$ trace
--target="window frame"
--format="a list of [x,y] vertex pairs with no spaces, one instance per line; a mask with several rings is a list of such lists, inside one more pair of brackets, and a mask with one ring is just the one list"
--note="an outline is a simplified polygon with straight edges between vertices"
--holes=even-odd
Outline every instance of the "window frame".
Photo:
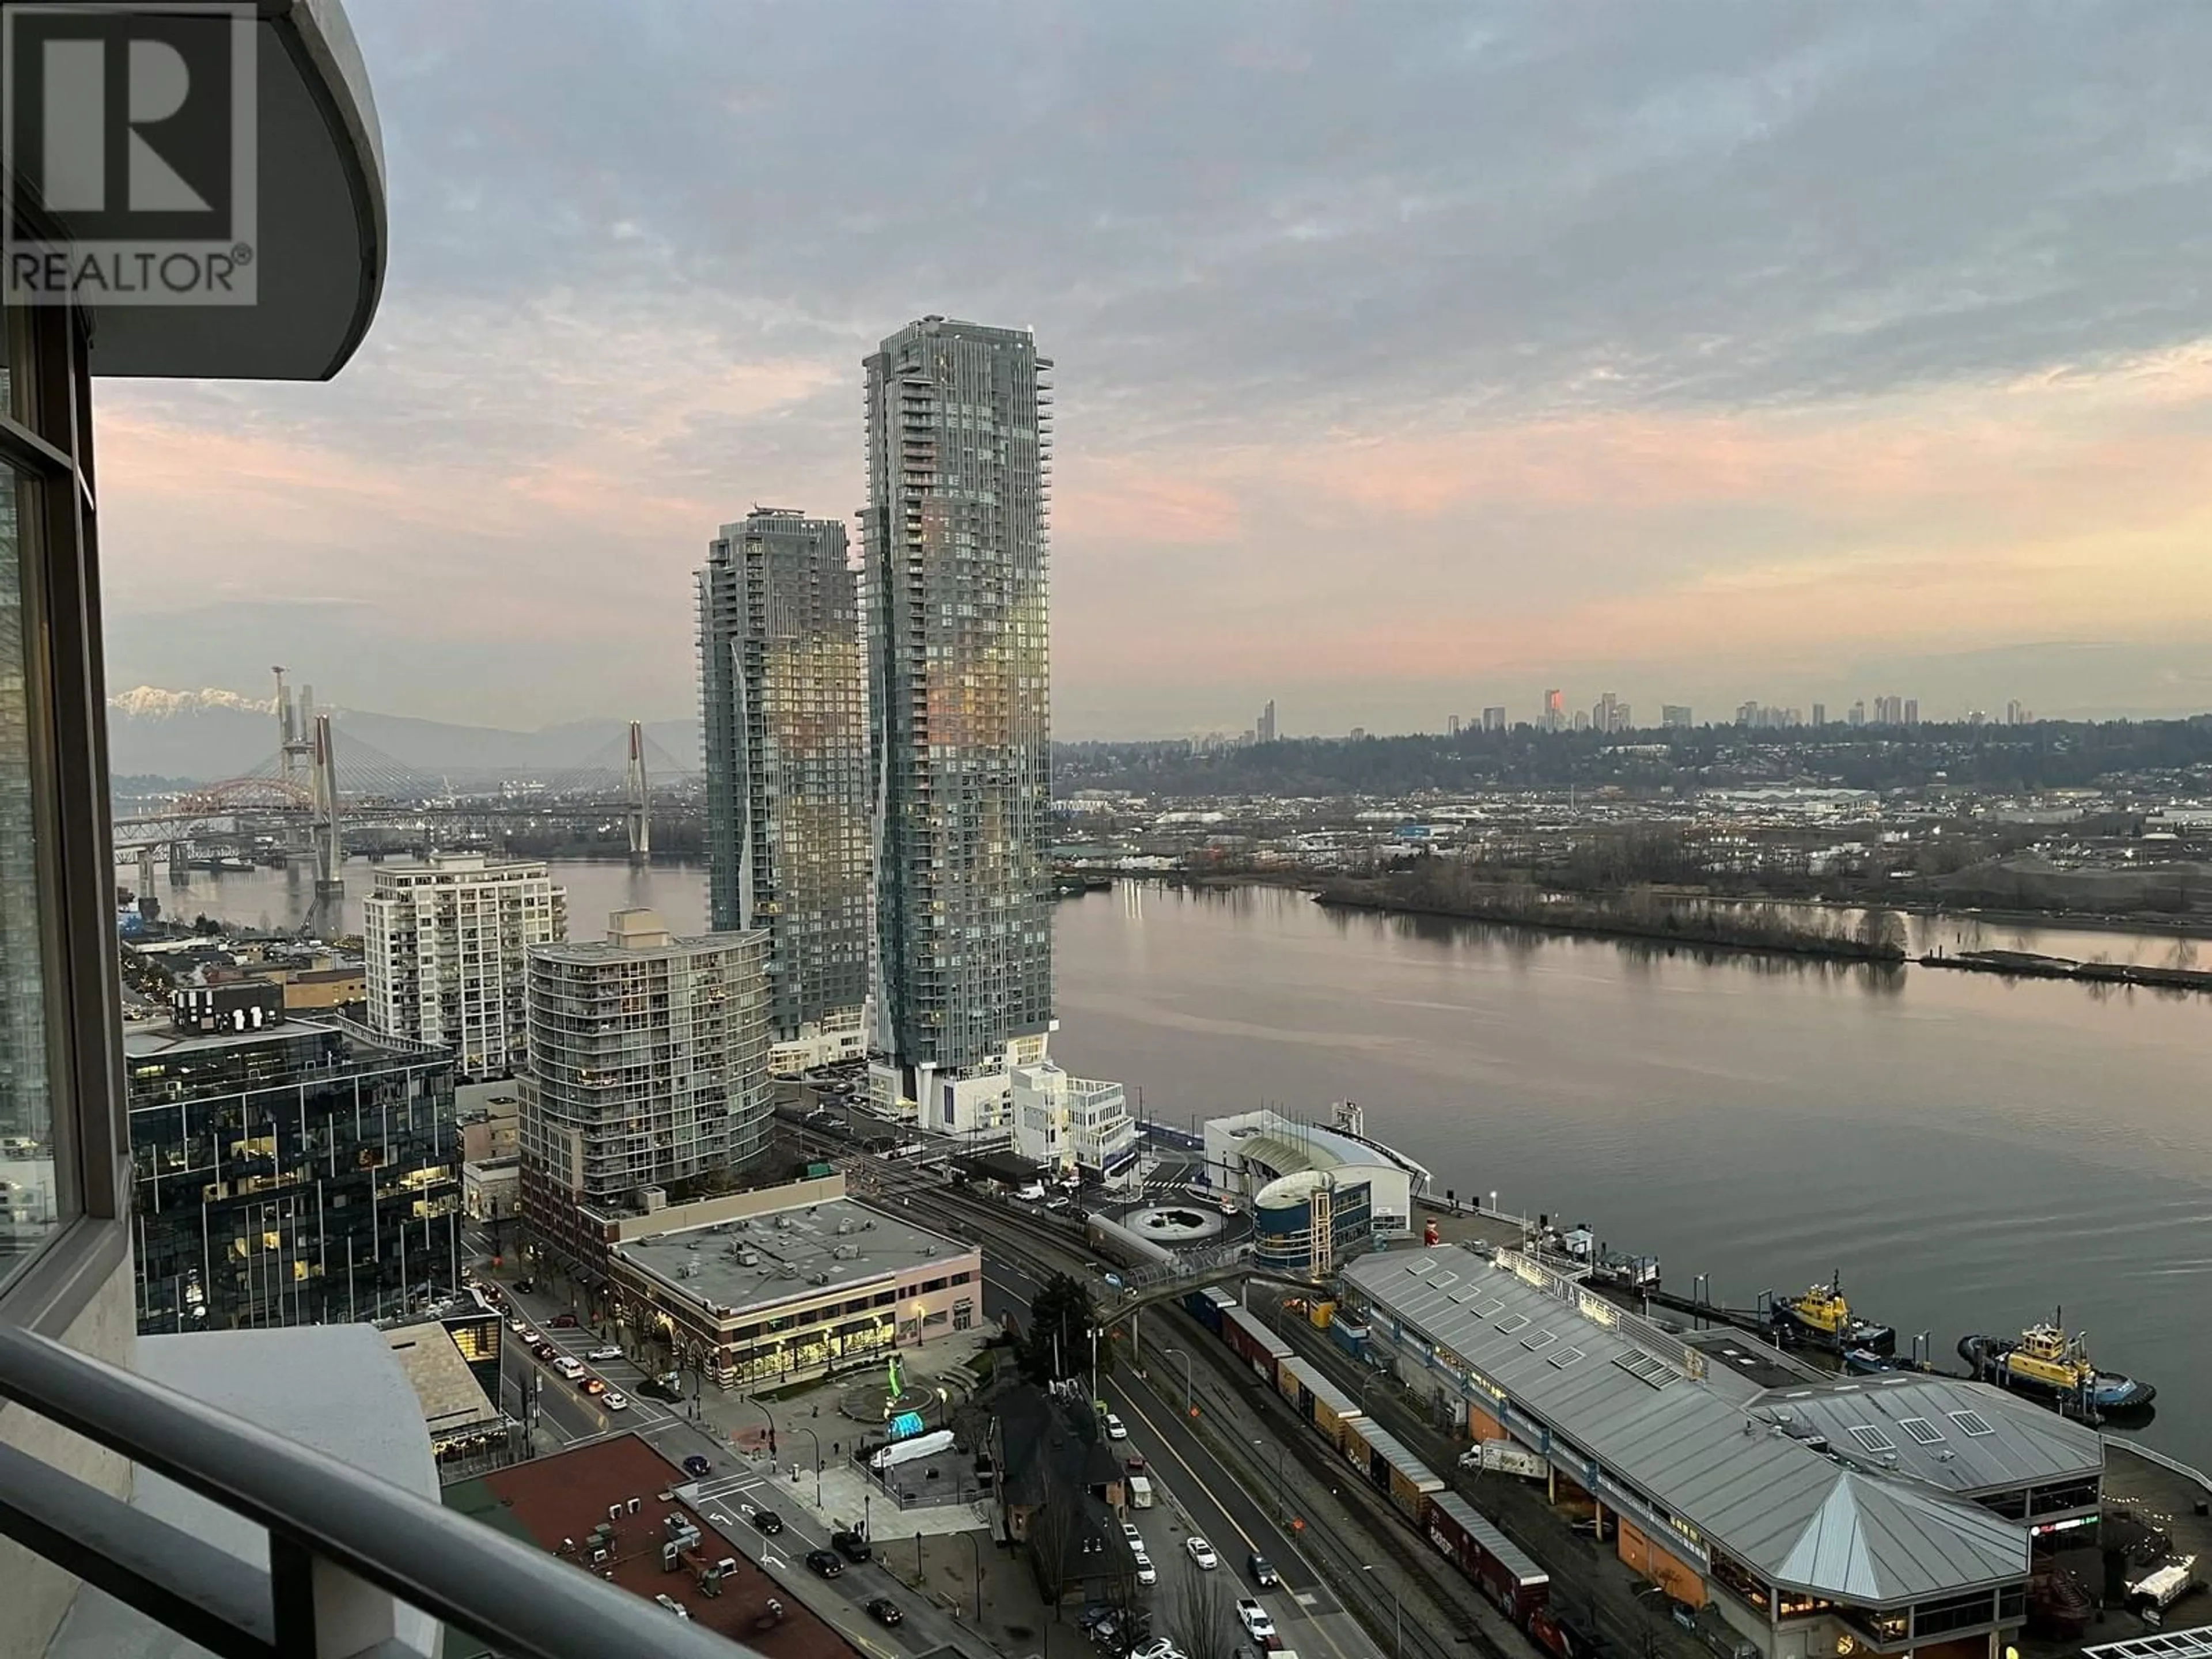
[[0,412],[0,460],[16,473],[25,631],[23,668],[40,911],[39,927],[58,1225],[0,1287],[0,1322],[60,1334],[128,1259],[130,1200],[127,1114],[120,1042],[120,991],[113,912],[114,884],[92,447],[88,318],[73,307],[9,307],[3,312],[13,398]]

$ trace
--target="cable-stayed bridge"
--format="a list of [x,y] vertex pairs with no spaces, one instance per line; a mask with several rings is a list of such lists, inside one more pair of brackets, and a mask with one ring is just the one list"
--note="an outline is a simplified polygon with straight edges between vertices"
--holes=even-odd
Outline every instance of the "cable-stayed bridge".
[[136,860],[141,892],[150,890],[155,863],[165,856],[173,881],[194,864],[234,866],[262,859],[313,858],[319,895],[341,894],[347,830],[419,832],[426,845],[458,827],[487,830],[501,822],[621,820],[634,862],[650,858],[655,788],[689,783],[699,775],[696,763],[679,761],[647,735],[641,722],[564,765],[527,775],[507,775],[489,782],[426,771],[344,732],[326,714],[314,714],[309,690],[295,701],[279,669],[275,742],[270,755],[246,774],[183,793],[158,809],[116,818],[112,834],[118,861]]

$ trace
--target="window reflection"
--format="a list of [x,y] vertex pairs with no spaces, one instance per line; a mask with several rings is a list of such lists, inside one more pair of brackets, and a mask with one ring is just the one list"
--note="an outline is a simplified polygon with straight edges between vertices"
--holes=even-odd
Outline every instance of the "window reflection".
[[27,678],[23,564],[19,525],[18,479],[0,469],[0,1282],[4,1282],[58,1225],[58,1209],[54,1157],[54,1120],[49,1075],[32,760],[33,730]]

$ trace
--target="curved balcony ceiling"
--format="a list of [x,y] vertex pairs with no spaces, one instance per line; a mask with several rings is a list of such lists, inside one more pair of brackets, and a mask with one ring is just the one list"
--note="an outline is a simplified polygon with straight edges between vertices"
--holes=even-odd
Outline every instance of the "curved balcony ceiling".
[[[331,378],[349,361],[364,337],[380,301],[387,258],[387,203],[380,126],[363,62],[338,0],[262,0],[258,27],[258,304],[210,307],[94,307],[90,353],[93,373],[112,377],[315,380]],[[197,25],[213,31],[229,27],[228,19],[210,18]]]

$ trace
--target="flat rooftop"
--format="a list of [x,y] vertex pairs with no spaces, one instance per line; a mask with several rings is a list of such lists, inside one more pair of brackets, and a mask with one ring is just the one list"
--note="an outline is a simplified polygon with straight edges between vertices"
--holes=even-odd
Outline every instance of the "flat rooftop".
[[[586,1541],[612,1505],[623,1506],[602,1575],[641,1597],[641,1638],[655,1618],[673,1618],[652,1601],[664,1593],[684,1605],[696,1624],[746,1645],[770,1659],[851,1659],[852,1650],[833,1628],[700,1516],[673,1499],[672,1486],[686,1478],[636,1434],[627,1434],[514,1466],[446,1489],[447,1504],[576,1563],[579,1571],[590,1571]],[[688,1514],[702,1532],[696,1556],[706,1564],[734,1558],[738,1571],[721,1583],[720,1595],[704,1595],[693,1571],[665,1571],[660,1562],[665,1517],[674,1511]],[[782,1621],[763,1631],[754,1624],[772,1596],[782,1602]],[[627,1512],[632,1498],[640,1500],[637,1514]],[[575,1552],[562,1552],[568,1540],[576,1540]]]
[[840,1198],[733,1221],[699,1226],[619,1244],[612,1253],[662,1281],[676,1293],[703,1307],[741,1312],[840,1287],[864,1285],[935,1262],[952,1263],[980,1249],[844,1198]]

